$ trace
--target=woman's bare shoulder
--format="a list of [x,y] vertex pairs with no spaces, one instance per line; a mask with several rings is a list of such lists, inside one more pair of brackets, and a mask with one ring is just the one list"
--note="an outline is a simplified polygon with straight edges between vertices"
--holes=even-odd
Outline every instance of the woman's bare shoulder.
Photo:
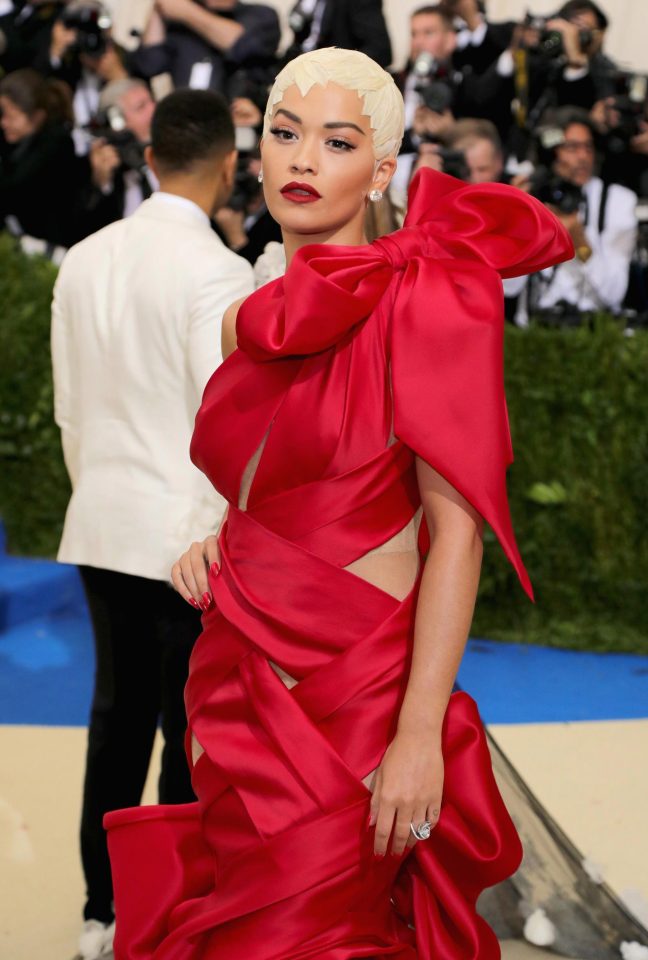
[[223,316],[222,333],[222,349],[223,359],[225,359],[237,348],[236,329],[236,323],[239,309],[247,297],[242,297],[227,307]]

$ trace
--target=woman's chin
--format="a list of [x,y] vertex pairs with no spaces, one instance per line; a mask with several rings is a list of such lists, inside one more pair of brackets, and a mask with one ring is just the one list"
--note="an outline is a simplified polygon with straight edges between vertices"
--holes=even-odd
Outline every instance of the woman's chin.
[[333,221],[327,218],[321,218],[306,215],[286,216],[283,212],[281,217],[275,217],[284,234],[296,236],[303,238],[308,236],[323,237],[334,235],[346,225],[346,221],[342,223],[337,219]]

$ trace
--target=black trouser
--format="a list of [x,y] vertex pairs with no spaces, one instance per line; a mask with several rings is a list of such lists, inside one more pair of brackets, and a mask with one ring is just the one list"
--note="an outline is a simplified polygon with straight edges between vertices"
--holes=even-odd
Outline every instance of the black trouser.
[[111,872],[102,820],[105,812],[139,804],[146,779],[157,725],[159,719],[165,743],[158,786],[160,803],[180,803],[194,800],[184,748],[186,718],[183,694],[192,647],[201,630],[200,615],[165,582],[84,566],[80,570],[94,630],[96,657],[95,686],[89,727],[81,825],[81,853],[88,894],[83,917],[109,923],[113,920]]

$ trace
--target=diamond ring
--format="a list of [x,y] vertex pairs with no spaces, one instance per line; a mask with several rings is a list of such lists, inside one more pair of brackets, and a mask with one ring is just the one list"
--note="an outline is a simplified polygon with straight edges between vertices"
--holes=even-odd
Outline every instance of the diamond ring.
[[410,829],[417,840],[424,840],[429,839],[432,831],[432,821],[426,820],[416,825],[412,822],[410,825]]

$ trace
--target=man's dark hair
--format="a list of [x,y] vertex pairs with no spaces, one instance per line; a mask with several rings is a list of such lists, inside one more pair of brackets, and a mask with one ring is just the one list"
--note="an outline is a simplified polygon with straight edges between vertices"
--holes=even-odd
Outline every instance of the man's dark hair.
[[158,103],[153,116],[151,130],[151,144],[155,158],[163,172],[170,173],[188,171],[197,163],[217,155],[222,155],[234,149],[234,128],[227,102],[220,94],[207,90],[180,89],[171,93]]
[[435,4],[429,4],[418,8],[412,11],[410,15],[410,19],[420,15],[435,15],[441,18],[448,29],[453,29],[453,18],[447,7],[440,3]]
[[43,111],[47,123],[60,123],[72,125],[74,118],[71,93],[67,84],[53,78],[46,78],[32,68],[22,68],[4,76],[0,82],[0,95],[5,97],[30,118],[39,110]]
[[561,8],[557,14],[560,18],[568,20],[579,13],[584,12],[591,12],[596,18],[599,30],[606,30],[609,24],[608,18],[601,8],[592,0],[568,0]]
[[569,126],[576,124],[584,126],[589,130],[593,138],[596,139],[596,129],[587,110],[574,106],[568,105],[556,109],[550,116],[552,125],[565,132]]

